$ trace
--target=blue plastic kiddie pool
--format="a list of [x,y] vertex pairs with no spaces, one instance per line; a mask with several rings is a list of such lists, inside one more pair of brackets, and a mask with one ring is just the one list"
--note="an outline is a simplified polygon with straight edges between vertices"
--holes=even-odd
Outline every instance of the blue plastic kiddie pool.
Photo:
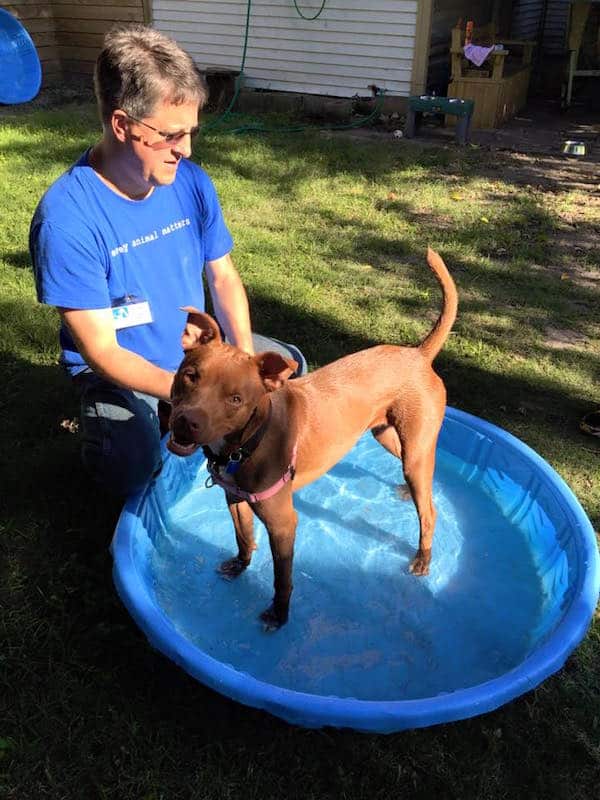
[[299,518],[294,564],[294,584],[289,623],[274,633],[264,633],[259,617],[272,598],[272,565],[266,530],[257,522],[257,551],[249,568],[232,583],[215,572],[220,562],[236,552],[234,535],[222,489],[205,487],[206,467],[200,453],[183,460],[165,451],[165,467],[158,479],[126,503],[113,540],[114,576],[119,595],[152,644],[207,686],[244,704],[264,709],[290,722],[307,727],[336,726],[366,731],[389,732],[461,719],[489,711],[531,689],[560,668],[587,631],[598,599],[600,568],[594,530],[574,495],[553,469],[527,446],[500,428],[455,409],[448,409],[439,439],[434,489],[438,517],[430,575],[420,579],[407,572],[419,539],[415,507],[397,496],[402,473],[399,463],[367,434],[331,472],[294,495]]
[[28,102],[38,94],[40,88],[42,75],[40,61],[34,44],[24,26],[9,12],[0,8],[0,104],[14,104]]

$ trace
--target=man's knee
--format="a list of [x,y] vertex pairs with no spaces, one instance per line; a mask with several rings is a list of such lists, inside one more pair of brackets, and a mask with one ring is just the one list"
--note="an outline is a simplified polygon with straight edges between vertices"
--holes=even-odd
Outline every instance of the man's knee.
[[94,480],[116,494],[128,495],[141,489],[149,479],[159,472],[162,464],[158,418],[153,400],[143,399],[133,393],[116,389],[89,391],[82,397],[81,424],[82,445],[81,450],[83,463]]
[[96,440],[83,436],[81,452],[83,464],[94,480],[115,494],[126,496],[140,490],[151,478],[159,473],[162,465],[158,429],[155,438],[140,435],[133,442],[129,437],[126,443],[116,435],[103,438],[100,446]]

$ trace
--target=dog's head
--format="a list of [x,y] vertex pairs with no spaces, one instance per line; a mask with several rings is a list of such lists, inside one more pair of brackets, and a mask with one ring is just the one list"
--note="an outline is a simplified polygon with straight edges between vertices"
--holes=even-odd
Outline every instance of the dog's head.
[[223,341],[218,324],[209,315],[192,308],[185,308],[189,316],[181,339],[185,355],[174,378],[171,395],[172,410],[170,422],[171,435],[168,448],[178,455],[189,455],[202,445],[214,443],[243,429],[263,396],[281,387],[297,367],[296,362],[270,350],[253,356]]

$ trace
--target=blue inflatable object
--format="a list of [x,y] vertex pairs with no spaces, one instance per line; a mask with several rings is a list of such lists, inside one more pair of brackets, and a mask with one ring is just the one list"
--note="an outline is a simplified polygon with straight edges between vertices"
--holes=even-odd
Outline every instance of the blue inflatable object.
[[0,104],[16,104],[31,101],[38,93],[40,88],[42,75],[40,61],[34,44],[24,26],[9,12],[0,8]]
[[418,522],[413,504],[399,498],[400,464],[367,434],[332,471],[294,495],[299,518],[294,565],[294,589],[289,623],[274,633],[264,633],[258,617],[272,597],[272,562],[265,529],[257,523],[257,551],[249,568],[233,582],[224,581],[214,570],[221,561],[235,553],[234,533],[221,488],[205,488],[206,468],[201,454],[179,459],[166,451],[163,472],[153,483],[126,503],[113,537],[114,579],[119,595],[152,644],[208,687],[244,704],[263,709],[290,722],[307,727],[334,726],[374,732],[391,732],[471,717],[493,709],[530,690],[559,669],[586,633],[596,606],[600,584],[600,564],[594,532],[577,499],[556,472],[530,448],[506,432],[474,416],[449,408],[440,434],[434,488],[438,517],[430,576],[418,579],[407,572],[418,540]]

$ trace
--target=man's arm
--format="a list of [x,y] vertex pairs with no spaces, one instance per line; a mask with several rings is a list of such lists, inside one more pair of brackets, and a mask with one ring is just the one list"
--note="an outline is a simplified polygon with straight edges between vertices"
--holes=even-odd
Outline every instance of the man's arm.
[[222,328],[229,342],[250,354],[254,353],[252,341],[249,307],[246,293],[239,275],[229,254],[221,258],[206,262],[205,271],[216,317]]
[[172,373],[156,366],[139,355],[120,346],[117,341],[111,309],[87,310],[60,308],[58,310],[66,324],[81,354],[90,367],[100,376],[124,388],[142,392],[164,400],[169,400],[173,377]]

